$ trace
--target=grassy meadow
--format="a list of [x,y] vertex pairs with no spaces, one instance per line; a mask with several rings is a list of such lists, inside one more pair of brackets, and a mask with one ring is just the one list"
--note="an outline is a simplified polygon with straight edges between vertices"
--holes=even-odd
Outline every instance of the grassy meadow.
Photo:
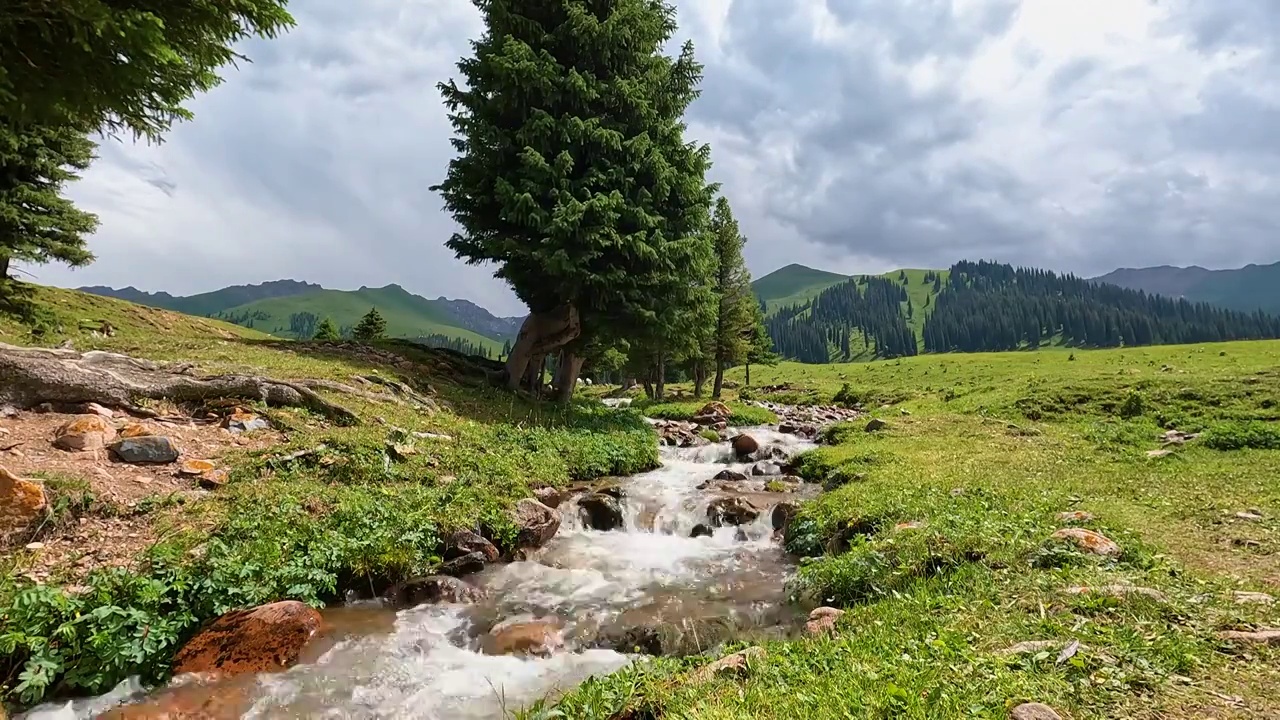
[[[1280,592],[1280,341],[1095,351],[1042,350],[1037,352],[930,356],[861,364],[752,367],[753,386],[790,385],[755,398],[788,402],[851,401],[888,422],[886,430],[868,434],[865,421],[830,428],[827,445],[800,458],[799,473],[833,488],[802,508],[786,537],[788,550],[805,558],[792,586],[797,602],[846,608],[834,636],[761,643],[767,653],[744,674],[699,683],[689,673],[707,658],[653,660],[585,684],[560,702],[552,716],[535,707],[528,717],[598,718],[1006,718],[1016,704],[1035,700],[1053,706],[1066,718],[1271,718],[1280,716],[1280,648],[1229,644],[1218,632],[1280,626],[1280,607],[1242,602],[1236,592]],[[1087,555],[1050,535],[1072,525],[1100,531],[1122,548],[1113,558]],[[1168,429],[1204,434],[1184,445],[1162,446]]]

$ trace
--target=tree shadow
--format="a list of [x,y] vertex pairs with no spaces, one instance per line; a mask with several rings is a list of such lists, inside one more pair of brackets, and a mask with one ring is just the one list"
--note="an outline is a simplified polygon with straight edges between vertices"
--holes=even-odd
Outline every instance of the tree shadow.
[[419,392],[446,402],[454,413],[462,417],[484,423],[497,422],[535,426],[609,432],[648,429],[648,424],[639,413],[606,407],[596,399],[580,398],[564,404],[547,399],[534,398],[525,391],[510,391],[500,384],[504,365],[492,359],[464,354],[453,349],[430,347],[399,338],[366,344],[347,341],[300,341],[272,338],[264,339],[238,338],[232,341],[238,344],[322,360],[370,366],[387,376],[393,376]]

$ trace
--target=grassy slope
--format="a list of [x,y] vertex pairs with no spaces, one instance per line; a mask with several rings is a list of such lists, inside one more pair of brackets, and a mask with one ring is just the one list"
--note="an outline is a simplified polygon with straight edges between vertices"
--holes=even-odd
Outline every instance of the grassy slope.
[[[429,573],[439,561],[443,538],[451,529],[489,526],[500,539],[512,540],[513,528],[503,511],[537,486],[607,475],[623,475],[653,466],[657,459],[653,431],[636,413],[608,411],[595,403],[561,407],[526,402],[463,372],[469,367],[454,354],[395,343],[382,344],[377,353],[355,346],[336,348],[274,339],[236,326],[65,290],[39,288],[35,299],[54,313],[61,328],[38,339],[40,345],[71,340],[78,350],[105,349],[154,359],[194,361],[201,373],[248,372],[283,378],[319,378],[350,382],[352,375],[374,373],[403,380],[435,395],[441,409],[423,413],[403,405],[332,395],[364,420],[356,427],[335,427],[302,410],[258,408],[288,434],[286,443],[259,454],[242,452],[231,461],[231,484],[190,504],[159,496],[129,511],[136,522],[147,523],[163,541],[149,551],[138,574],[99,575],[89,582],[91,593],[65,597],[57,585],[29,586],[16,579],[30,557],[20,549],[0,557],[0,700],[29,705],[70,676],[79,679],[58,689],[65,694],[101,693],[131,674],[161,679],[176,648],[201,622],[230,608],[289,598],[320,604],[347,589],[367,590],[404,576]],[[453,440],[416,440],[417,453],[399,462],[387,458],[386,443],[398,437],[396,429],[448,434]],[[22,324],[0,318],[0,341],[17,344],[37,342]],[[61,512],[120,515],[110,501],[89,500]],[[108,339],[79,328],[79,320],[111,321],[117,333]],[[324,445],[308,459],[286,462],[272,459]],[[21,686],[20,672],[35,668],[36,680]]]
[[[745,678],[725,677],[708,684],[691,683],[683,673],[707,658],[653,661],[582,686],[559,705],[564,718],[597,718],[627,707],[634,717],[729,718],[1007,718],[1012,705],[1026,701],[1048,702],[1068,718],[1280,717],[1280,648],[1234,648],[1216,639],[1218,630],[1280,625],[1280,606],[1237,605],[1232,590],[1280,590],[1280,426],[1280,341],[1115,350],[930,356],[859,364],[813,366],[790,363],[751,370],[754,385],[792,383],[791,396],[829,399],[843,387],[890,423],[887,432],[868,434],[856,423],[799,464],[809,479],[851,481],[805,505],[789,536],[789,549],[822,556],[805,565],[795,587],[802,598],[848,608],[835,637],[761,642],[769,654]],[[1047,540],[1063,523],[1056,514],[1078,508],[1097,516],[1086,524],[1121,543],[1123,555],[1105,562]],[[1275,444],[1276,449],[1218,450],[1213,439],[1196,441],[1163,458],[1148,458],[1165,426]],[[1063,594],[1068,586],[1132,584],[1162,591],[1168,601],[1100,599]],[[998,651],[1026,640],[1054,640],[1053,650],[1004,658]],[[824,548],[843,525],[862,529],[848,547]],[[1058,651],[1073,639],[1083,643],[1076,655],[1057,664]],[[1260,522],[1235,518],[1246,507],[1261,511]],[[924,522],[923,530],[895,530],[897,522]]]
[[430,301],[394,285],[381,288],[372,288],[355,291],[323,290],[292,296],[262,300],[234,307],[225,312],[232,314],[259,312],[269,315],[269,319],[255,321],[254,327],[278,336],[289,337],[289,318],[293,313],[310,312],[322,318],[328,316],[340,327],[356,325],[364,314],[372,307],[377,307],[387,322],[387,334],[391,337],[414,337],[436,333],[467,340],[489,348],[495,356],[502,349],[502,343],[450,324],[448,319]]
[[826,288],[848,279],[848,276],[841,275],[796,264],[792,264],[774,271],[753,281],[752,287],[757,297],[765,301],[770,310],[779,306],[803,302]]

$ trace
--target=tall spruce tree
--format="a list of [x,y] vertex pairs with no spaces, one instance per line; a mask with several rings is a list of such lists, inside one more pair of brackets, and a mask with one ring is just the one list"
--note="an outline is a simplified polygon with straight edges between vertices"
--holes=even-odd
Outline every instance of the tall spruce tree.
[[[678,304],[695,301],[701,294],[689,276],[705,267],[711,251],[705,228],[715,187],[705,183],[710,148],[684,141],[683,112],[697,95],[702,72],[687,42],[677,58],[665,56],[662,49],[677,29],[673,7],[660,0],[617,0],[589,3],[578,0],[475,0],[487,29],[458,67],[466,84],[443,83],[440,87],[455,133],[456,156],[437,190],[462,228],[446,244],[469,263],[496,262],[496,276],[507,281],[531,310],[506,362],[507,383],[514,389],[532,364],[603,326],[621,330],[649,345],[657,343]],[[571,393],[575,380],[567,377],[561,392]]]
[[337,341],[341,339],[338,329],[330,318],[326,316],[317,326],[312,339],[318,341]]
[[718,400],[722,394],[724,370],[731,366],[744,362],[751,347],[751,338],[757,324],[759,309],[751,287],[751,277],[741,253],[747,239],[742,236],[727,199],[722,197],[717,200],[710,230],[714,243],[716,258],[716,280],[717,312],[713,342],[714,346],[715,377],[711,395]]
[[57,261],[76,267],[90,263],[94,256],[85,248],[85,237],[97,228],[98,221],[95,215],[77,209],[72,202],[62,196],[66,184],[78,178],[77,172],[89,167],[96,146],[83,132],[68,126],[32,126],[21,129],[10,127],[0,128],[0,294],[4,296],[12,260],[40,264]]
[[375,306],[366,313],[352,331],[353,338],[360,342],[371,342],[382,338],[386,330],[386,322]]
[[745,384],[750,387],[750,368],[752,364],[771,366],[778,364],[781,358],[774,348],[774,344],[765,324],[765,307],[762,300],[758,305],[753,303],[753,316],[749,338],[749,345],[745,361]]

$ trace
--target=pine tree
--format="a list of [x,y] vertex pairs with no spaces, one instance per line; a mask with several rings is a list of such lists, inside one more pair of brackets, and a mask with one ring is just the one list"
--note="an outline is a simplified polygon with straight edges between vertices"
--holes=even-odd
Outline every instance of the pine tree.
[[337,328],[330,318],[326,316],[317,326],[312,339],[318,341],[337,341],[341,339],[339,332]]
[[386,322],[375,306],[363,316],[352,332],[353,338],[360,342],[371,342],[382,338],[386,330]]
[[771,366],[777,364],[781,358],[775,350],[771,336],[765,325],[765,306],[762,300],[758,305],[753,304],[753,316],[749,338],[749,346],[744,360],[745,366],[745,384],[750,387],[750,366],[754,364]]
[[744,362],[751,347],[750,339],[757,326],[759,309],[751,288],[751,277],[741,253],[747,239],[742,236],[727,199],[722,197],[717,200],[710,231],[715,245],[717,270],[716,275],[717,314],[713,341],[715,374],[712,397],[719,399],[722,393],[723,376],[725,368]]
[[89,167],[96,145],[82,132],[70,127],[44,127],[30,126],[21,131],[10,127],[0,128],[0,294],[4,296],[12,260],[40,264],[57,261],[76,267],[87,265],[94,257],[85,247],[85,237],[98,227],[97,216],[77,209],[63,194],[64,185],[78,178],[77,172]]
[[157,3],[134,0],[59,0],[50,2],[0,2],[0,128],[58,127],[68,122],[88,130],[127,131],[156,140],[175,121],[192,116],[182,105],[197,92],[208,90],[219,83],[218,67],[243,57],[241,41],[251,37],[273,37],[294,23],[284,6],[287,0],[242,0],[219,2],[212,0],[166,0]]
[[[715,188],[705,182],[710,148],[684,141],[683,113],[696,94],[702,71],[687,42],[677,59],[662,53],[677,28],[672,7],[661,0],[616,0],[606,3],[552,0],[531,4],[514,0],[473,0],[482,13],[487,30],[473,45],[475,53],[458,64],[463,83],[448,82],[439,86],[457,136],[453,141],[459,155],[450,162],[445,180],[435,188],[463,230],[446,241],[449,248],[470,263],[492,262],[531,311],[505,365],[508,385],[517,386],[536,357],[557,353],[582,335],[609,328],[643,340],[661,353],[662,326],[684,302],[695,304],[704,296],[697,273],[707,270],[711,247],[705,229]],[[574,382],[564,382],[561,392],[571,392]]]

